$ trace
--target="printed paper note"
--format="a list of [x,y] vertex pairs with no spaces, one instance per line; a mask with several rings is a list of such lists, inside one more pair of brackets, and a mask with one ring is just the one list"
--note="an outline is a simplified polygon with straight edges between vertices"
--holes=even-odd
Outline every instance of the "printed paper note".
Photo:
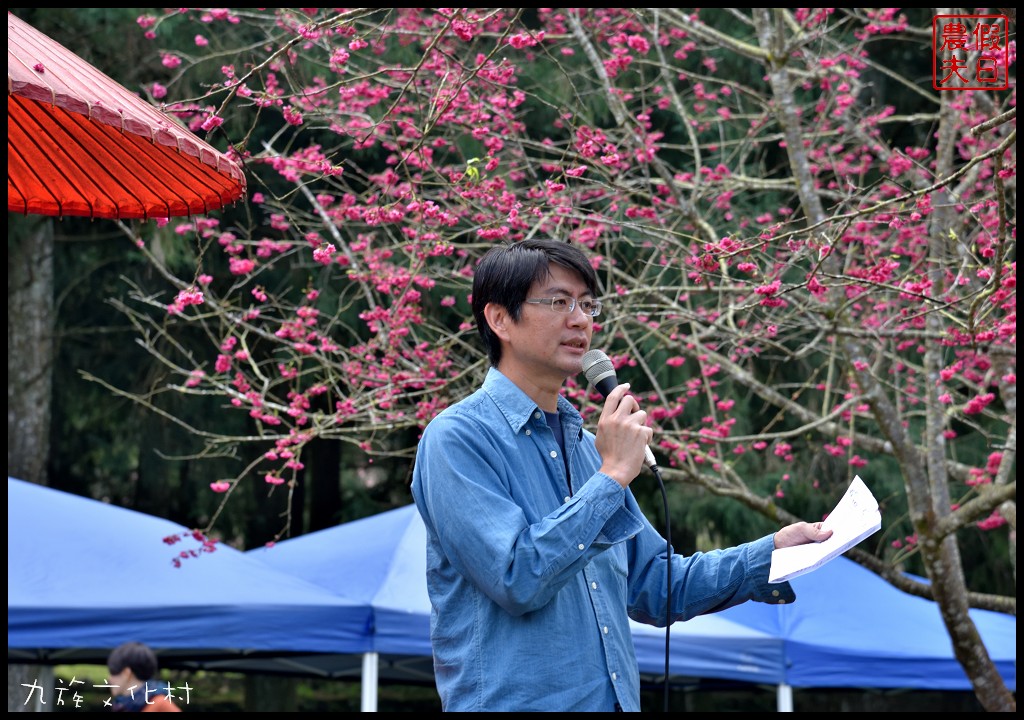
[[769,579],[770,583],[783,582],[817,569],[879,530],[881,526],[881,516],[877,502],[860,477],[856,476],[844,496],[822,524],[823,528],[833,530],[832,537],[820,543],[813,543],[773,550]]

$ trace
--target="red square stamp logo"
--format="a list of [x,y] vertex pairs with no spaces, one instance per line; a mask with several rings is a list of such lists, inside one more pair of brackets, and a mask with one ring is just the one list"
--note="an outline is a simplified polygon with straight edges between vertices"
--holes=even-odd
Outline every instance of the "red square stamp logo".
[[937,90],[1004,90],[1009,88],[1009,73],[1008,18],[1003,15],[938,15],[933,17],[933,88]]

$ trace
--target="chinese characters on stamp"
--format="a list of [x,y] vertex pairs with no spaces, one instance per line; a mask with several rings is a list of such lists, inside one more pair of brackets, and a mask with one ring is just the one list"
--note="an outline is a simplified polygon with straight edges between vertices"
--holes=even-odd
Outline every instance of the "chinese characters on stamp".
[[1003,90],[1009,88],[1008,71],[1009,55],[1008,18],[1003,15],[936,15],[933,19],[933,88],[937,90]]

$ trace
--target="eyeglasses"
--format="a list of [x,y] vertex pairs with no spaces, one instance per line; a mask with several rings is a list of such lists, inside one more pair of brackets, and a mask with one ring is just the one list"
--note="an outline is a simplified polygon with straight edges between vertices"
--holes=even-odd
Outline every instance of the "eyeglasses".
[[524,302],[530,304],[549,305],[552,311],[562,314],[568,314],[573,312],[577,304],[585,315],[595,317],[600,314],[603,302],[591,299],[586,299],[578,300],[572,297],[563,295],[559,295],[548,298],[543,298],[525,299]]

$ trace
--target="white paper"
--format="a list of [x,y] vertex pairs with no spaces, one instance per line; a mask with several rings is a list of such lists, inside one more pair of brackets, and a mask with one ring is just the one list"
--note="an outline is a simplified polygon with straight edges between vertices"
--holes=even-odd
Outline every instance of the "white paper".
[[856,476],[840,501],[822,524],[822,528],[834,530],[832,536],[823,542],[806,544],[774,550],[772,554],[769,583],[777,583],[786,581],[817,569],[879,530],[881,526],[881,516],[877,502],[860,477]]

